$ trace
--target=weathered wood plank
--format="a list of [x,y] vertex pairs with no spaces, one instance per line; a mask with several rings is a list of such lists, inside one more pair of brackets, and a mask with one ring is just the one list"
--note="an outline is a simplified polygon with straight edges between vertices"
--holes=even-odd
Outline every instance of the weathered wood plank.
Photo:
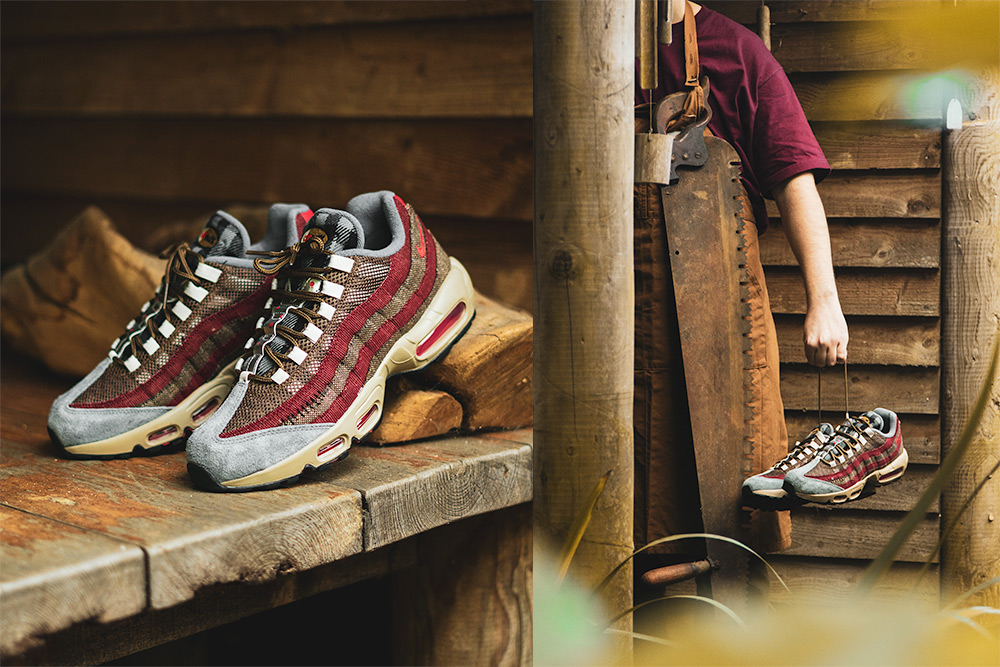
[[[927,220],[898,220],[876,221],[846,220],[829,225],[831,248],[835,266],[875,268],[889,267],[902,268],[938,268],[940,264],[940,227],[935,219]],[[760,237],[761,262],[765,265],[797,266],[797,261],[779,223]]]
[[[779,585],[771,585],[770,595],[773,600],[782,602],[823,600],[824,605],[847,601],[868,565],[868,560],[834,559],[770,554],[768,560],[785,580],[791,591],[791,596]],[[917,605],[931,613],[939,610],[939,597],[937,567],[935,566],[917,583],[921,566],[913,563],[898,563],[880,579],[869,599],[874,601],[898,604]]]
[[[940,374],[938,368],[872,366],[848,364],[850,410],[854,412],[869,410],[875,407],[885,407],[896,412],[909,412],[923,414],[934,414],[938,413]],[[786,409],[797,410],[815,410],[817,403],[817,368],[804,364],[781,364],[781,392]],[[842,365],[822,371],[822,404],[824,411],[844,411],[844,375]]]
[[[941,214],[941,179],[939,170],[899,170],[839,171],[830,174],[818,187],[828,218],[920,218],[939,219]],[[773,200],[766,200],[769,217],[779,217],[777,207]]]
[[931,121],[939,127],[943,112],[938,97],[909,95],[926,75],[887,71],[866,72],[834,72],[793,73],[788,76],[809,121],[841,121],[912,120]]
[[462,407],[455,398],[443,391],[418,389],[406,382],[402,382],[403,378],[393,378],[387,384],[383,412],[378,426],[370,435],[367,441],[375,444],[398,443],[441,435],[460,427],[462,422]]
[[941,151],[941,130],[937,127],[920,127],[905,123],[880,121],[868,122],[837,122],[815,121],[810,124],[831,167],[836,170],[857,169],[912,169],[940,167]]
[[[910,70],[932,67],[938,50],[918,33],[912,32],[913,24],[896,20],[868,20],[861,22],[815,22],[772,25],[771,29],[772,53],[787,72],[853,72],[871,70]],[[901,13],[898,18],[906,16]]]
[[415,541],[404,541],[370,553],[359,554],[305,571],[280,574],[272,581],[250,585],[239,582],[212,586],[199,590],[191,600],[166,609],[148,609],[130,618],[108,623],[79,623],[48,637],[44,644],[9,658],[4,664],[48,665],[96,665],[120,658],[310,596],[415,565]]
[[[772,24],[803,22],[821,22],[866,21],[898,18],[904,13],[913,9],[913,0],[816,0],[768,0]],[[706,0],[705,5],[738,22],[749,25],[756,22],[757,3],[749,2],[745,0]]]
[[[935,317],[939,315],[940,275],[937,271],[863,270],[842,269],[837,272],[836,282],[842,307],[846,315],[905,316],[924,316]],[[780,267],[769,267],[766,271],[766,279],[772,310],[775,314],[804,314],[806,302],[804,288],[800,272]]]
[[[911,463],[936,464],[940,462],[940,418],[936,415],[927,415],[904,413],[899,415],[902,426],[903,440]],[[786,411],[785,419],[789,434],[790,445],[802,438],[817,424],[817,414],[814,405],[810,411]],[[824,412],[823,419],[835,424],[843,419],[843,411]]]
[[[0,626],[0,654],[6,663],[10,656],[23,652],[39,644],[43,636],[77,622],[92,619],[105,623],[130,616],[141,611],[146,606],[146,578],[144,558],[141,548],[0,504],[0,557],[4,566],[0,569],[0,604],[3,610],[3,622]],[[49,495],[46,500],[52,503],[73,503],[72,499]],[[0,483],[0,499],[8,501],[12,491]]]
[[413,376],[414,381],[430,388],[439,388],[456,397],[463,407],[462,427],[466,429],[523,427],[531,424],[533,415],[532,395],[533,389],[533,321],[528,315],[505,308],[477,294],[477,314],[466,334],[439,361]]
[[194,35],[144,36],[138,39],[82,40],[43,44],[27,43],[5,46],[2,79],[5,113],[58,113],[174,115],[372,117],[395,118],[531,117],[532,23],[527,17],[349,26],[304,30],[290,39],[280,31]]
[[328,0],[324,2],[282,0],[277,2],[265,1],[248,3],[214,2],[183,3],[155,1],[142,3],[72,2],[46,7],[25,3],[4,7],[2,36],[5,42],[54,37],[246,30],[266,28],[285,31],[309,27],[354,24],[530,15],[532,7],[530,0],[492,0],[488,2],[392,1],[369,1],[361,3],[339,0]]
[[318,480],[357,489],[364,496],[366,521],[364,549],[369,551],[429,529],[469,516],[525,502],[531,499],[531,447],[474,438],[453,438],[385,448],[357,447],[336,469],[317,473]]
[[[789,549],[782,551],[782,555],[816,556],[827,558],[874,558],[879,554],[906,514],[882,512],[853,512],[848,514],[820,509],[803,508],[792,512],[792,544]],[[932,554],[939,538],[939,520],[937,516],[928,516],[919,525],[897,555],[897,560],[924,563]],[[935,555],[933,562],[938,560]]]
[[[245,120],[6,120],[2,150],[2,177],[5,194],[77,195],[82,197],[182,201],[246,202],[305,201],[315,206],[342,206],[359,192],[386,189],[397,191],[421,213],[530,220],[532,215],[532,141],[530,120],[393,122],[389,121]],[[234,169],[232,165],[256,165],[252,168]]]
[[[849,344],[849,363],[909,366],[935,366],[939,365],[940,324],[937,318],[885,318],[850,316],[848,322],[850,339]],[[778,334],[779,356],[785,362],[804,362],[803,330],[804,316],[779,315],[774,318]]]

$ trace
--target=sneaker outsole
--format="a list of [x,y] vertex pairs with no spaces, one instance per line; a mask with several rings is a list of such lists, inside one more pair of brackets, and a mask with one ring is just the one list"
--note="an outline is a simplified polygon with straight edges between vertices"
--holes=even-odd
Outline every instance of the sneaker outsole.
[[187,470],[192,481],[197,488],[208,491],[226,493],[242,493],[290,487],[299,481],[300,477],[308,471],[318,471],[346,459],[350,452],[350,448],[336,458],[317,467],[308,464],[300,473],[288,478],[269,483],[252,486],[243,486],[239,487],[225,486],[216,482],[204,468],[192,462],[187,462]]

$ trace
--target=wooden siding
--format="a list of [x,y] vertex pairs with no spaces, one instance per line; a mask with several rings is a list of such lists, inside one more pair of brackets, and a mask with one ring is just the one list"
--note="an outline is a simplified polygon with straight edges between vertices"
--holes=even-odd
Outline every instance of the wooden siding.
[[[819,187],[828,214],[838,287],[851,332],[849,378],[850,409],[855,412],[879,406],[898,411],[911,464],[903,479],[865,499],[836,508],[803,508],[794,512],[792,548],[774,560],[777,568],[801,588],[829,593],[842,590],[859,577],[867,560],[875,556],[929,483],[940,460],[940,339],[941,149],[940,110],[906,106],[898,92],[931,62],[925,39],[893,29],[913,5],[888,0],[846,1],[769,1],[773,53],[788,73],[833,171]],[[817,370],[804,363],[802,329],[805,301],[800,272],[777,219],[761,239],[761,253],[776,319],[782,363],[782,391],[791,441],[804,436],[817,420]],[[902,562],[919,563],[931,558],[940,533],[937,502],[897,557]],[[823,419],[836,422],[844,417],[844,373],[840,367],[822,371]],[[705,1],[708,5],[755,30],[756,3]],[[937,575],[934,569],[923,579],[922,594],[936,601]],[[777,208],[769,201],[769,212],[777,218]]]
[[201,2],[2,4],[2,15],[2,219],[1,261],[8,265],[39,249],[50,236],[29,233],[40,216],[56,229],[89,203],[103,207],[132,243],[153,251],[190,227],[174,225],[235,204],[257,206],[276,201],[304,201],[314,206],[343,206],[353,194],[391,188],[413,204],[448,251],[466,262],[480,290],[507,304],[531,310],[531,255],[532,175],[531,99],[532,25],[530,0],[503,0],[499,2]]

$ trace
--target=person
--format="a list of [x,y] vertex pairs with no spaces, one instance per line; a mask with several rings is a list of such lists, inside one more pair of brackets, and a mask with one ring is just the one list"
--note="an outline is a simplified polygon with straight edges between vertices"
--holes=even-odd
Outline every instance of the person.
[[[814,136],[785,72],[757,35],[741,25],[705,7],[689,1],[696,27],[701,73],[711,81],[707,102],[713,112],[707,129],[733,146],[741,159],[741,179],[747,195],[745,218],[756,223],[745,230],[750,290],[753,391],[754,415],[751,427],[757,450],[756,472],[763,470],[787,453],[787,436],[779,388],[776,336],[757,246],[757,236],[769,227],[764,197],[774,198],[780,213],[781,225],[803,274],[807,304],[803,332],[805,360],[815,366],[830,366],[846,361],[849,335],[836,288],[826,216],[816,186],[831,170]],[[640,88],[637,69],[635,104],[657,101],[670,94],[686,89],[684,24],[686,7],[684,0],[674,0],[671,45],[660,45],[658,56],[658,87],[650,92]],[[788,547],[791,530],[786,512],[767,518],[771,528],[758,527],[757,544],[772,551]],[[658,199],[652,186],[636,186],[638,241],[641,215],[663,215],[649,206]],[[649,502],[653,503],[655,494],[649,490]],[[646,511],[656,514],[652,505]]]

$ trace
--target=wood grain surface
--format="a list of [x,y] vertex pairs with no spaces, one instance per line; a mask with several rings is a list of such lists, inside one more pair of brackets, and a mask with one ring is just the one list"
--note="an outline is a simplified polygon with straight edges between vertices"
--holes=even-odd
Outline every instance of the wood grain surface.
[[[937,219],[905,220],[895,220],[839,219],[829,225],[829,229],[834,265],[838,267],[889,268],[938,268],[940,264],[940,227]],[[779,222],[760,237],[761,260],[764,265],[797,266],[797,261],[788,243],[779,221],[771,222]]]
[[[830,558],[876,558],[904,518],[905,513],[860,511],[848,513],[807,508],[793,511],[792,546],[780,553],[785,555],[816,556]],[[932,556],[939,537],[939,522],[937,516],[928,516],[917,527],[914,534],[905,542],[896,560],[922,563]],[[936,555],[931,562],[938,562]]]
[[[940,273],[933,270],[905,270],[887,269],[877,270],[844,268],[837,271],[836,281],[841,305],[846,315],[897,316],[939,316]],[[765,272],[772,311],[776,314],[805,314],[805,293],[799,270],[780,267],[768,267]]]
[[941,130],[937,127],[923,127],[904,122],[836,122],[814,121],[810,124],[832,169],[911,169],[940,167],[941,151]]
[[[940,374],[938,368],[902,367],[871,365],[849,364],[847,385],[849,408],[852,413],[869,410],[888,402],[892,411],[925,414],[938,414]],[[815,410],[817,405],[817,371],[815,367],[803,364],[783,364],[781,368],[781,389],[786,409],[805,410]],[[843,365],[822,371],[822,406],[825,411],[844,413],[845,387]]]
[[[938,366],[940,358],[940,321],[936,318],[896,317],[887,319],[875,316],[848,316],[848,322],[850,339],[848,351],[850,364],[917,366]],[[778,336],[780,357],[783,362],[800,363],[805,361],[803,338],[804,315],[777,315],[775,319]]]
[[[941,214],[940,171],[933,169],[919,170],[845,170],[833,172],[817,186],[828,218],[920,218],[939,219]],[[769,217],[779,217],[776,204],[771,200],[766,200]]]

